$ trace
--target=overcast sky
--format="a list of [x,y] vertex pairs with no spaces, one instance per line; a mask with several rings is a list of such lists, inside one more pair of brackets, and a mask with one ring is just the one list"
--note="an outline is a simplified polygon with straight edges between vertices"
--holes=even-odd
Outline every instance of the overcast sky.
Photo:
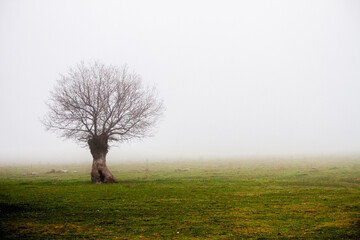
[[39,120],[46,112],[45,103],[60,74],[81,61],[97,60],[106,64],[121,65],[126,64],[140,74],[145,82],[155,83],[166,107],[165,116],[158,126],[154,137],[122,144],[110,150],[109,160],[196,158],[216,157],[221,158],[248,156],[316,154],[360,154],[360,0],[262,1],[199,1],[155,1],[103,1],[0,0],[0,163],[16,157],[37,159],[44,159],[51,163],[59,160],[92,159],[88,149],[80,147],[71,140],[64,141],[51,132],[46,132]]

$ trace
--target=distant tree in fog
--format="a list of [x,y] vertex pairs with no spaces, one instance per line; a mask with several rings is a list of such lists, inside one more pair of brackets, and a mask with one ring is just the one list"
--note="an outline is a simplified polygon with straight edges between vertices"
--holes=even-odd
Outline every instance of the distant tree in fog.
[[74,139],[80,143],[84,143],[88,145],[93,158],[91,177],[92,183],[116,183],[118,182],[106,166],[106,156],[108,152],[110,142],[121,142],[129,140],[133,138],[140,138],[149,136],[151,128],[153,127],[163,112],[163,108],[162,101],[158,98],[155,88],[147,88],[142,85],[141,78],[137,73],[128,71],[127,67],[107,66],[97,62],[86,64],[82,63],[71,69],[66,75],[62,75],[55,88],[50,94],[50,98],[47,104],[50,109],[42,121],[48,130],[52,130],[58,132],[62,137]]

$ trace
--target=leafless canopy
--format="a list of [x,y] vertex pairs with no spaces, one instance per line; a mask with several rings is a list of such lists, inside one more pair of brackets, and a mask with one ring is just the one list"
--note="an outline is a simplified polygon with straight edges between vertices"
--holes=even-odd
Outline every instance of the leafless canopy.
[[50,98],[48,103],[49,111],[43,121],[47,129],[59,132],[63,137],[70,138],[83,142],[98,136],[104,136],[110,141],[124,141],[133,138],[139,138],[150,135],[149,131],[159,118],[163,111],[162,101],[158,97],[154,88],[147,88],[142,85],[140,76],[134,72],[129,72],[127,67],[123,67],[107,66],[100,63],[96,62],[89,64],[81,63],[74,68],[70,69],[67,75],[62,75]]

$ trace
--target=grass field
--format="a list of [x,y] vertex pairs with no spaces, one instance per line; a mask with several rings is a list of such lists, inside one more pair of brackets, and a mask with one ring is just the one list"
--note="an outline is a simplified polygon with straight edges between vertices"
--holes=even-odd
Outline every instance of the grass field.
[[[346,159],[268,160],[210,161],[158,162],[108,165],[121,184],[90,184],[90,166],[60,166],[0,167],[0,201],[1,239],[199,239],[360,239],[360,158]],[[68,173],[45,173],[53,168],[70,170]],[[36,175],[23,175],[29,172],[36,172]]]

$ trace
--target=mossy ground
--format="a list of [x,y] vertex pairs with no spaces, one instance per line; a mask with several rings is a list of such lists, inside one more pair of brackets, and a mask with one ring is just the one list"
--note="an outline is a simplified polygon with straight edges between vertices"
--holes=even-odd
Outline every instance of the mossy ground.
[[[90,166],[61,166],[0,167],[0,201],[1,239],[360,239],[360,159],[344,159],[265,160],[160,162],[110,165],[110,169],[120,182],[119,184],[90,184]],[[52,168],[66,168],[69,173],[45,173]],[[25,172],[37,172],[37,175],[24,175]]]

